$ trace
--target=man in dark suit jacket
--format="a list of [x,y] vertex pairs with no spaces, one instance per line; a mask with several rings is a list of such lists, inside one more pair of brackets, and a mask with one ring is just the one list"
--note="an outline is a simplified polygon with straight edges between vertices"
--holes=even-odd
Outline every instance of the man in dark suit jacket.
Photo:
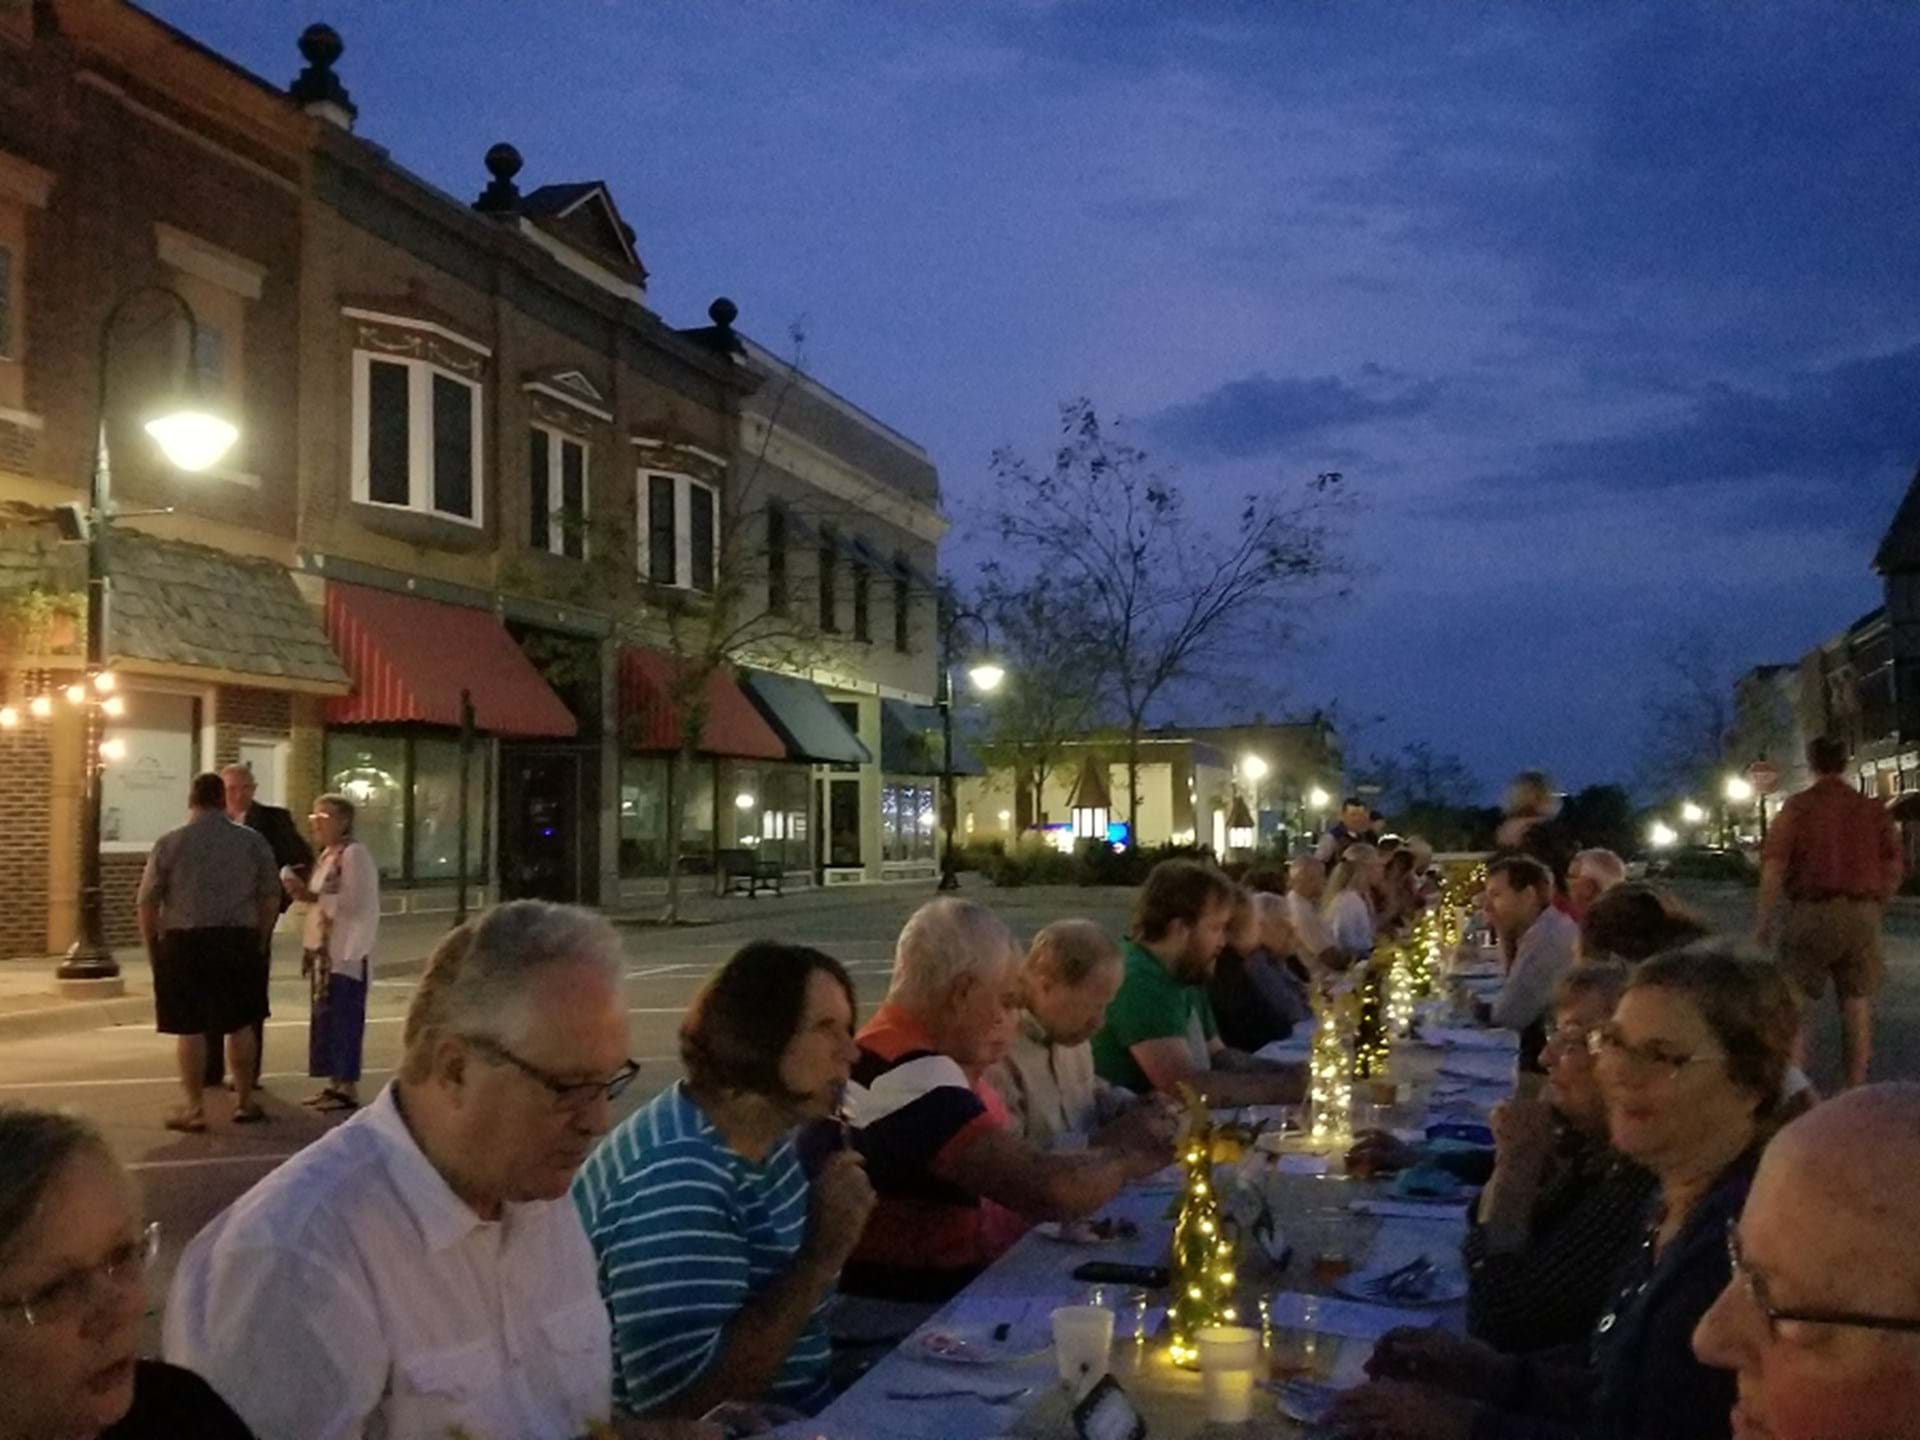
[[[276,867],[292,866],[304,873],[314,862],[313,852],[287,809],[255,802],[257,782],[248,764],[231,764],[222,768],[228,817],[262,834],[272,850]],[[207,1049],[206,1084],[215,1089],[224,1082],[224,1045],[210,1037]],[[263,1024],[255,1024],[256,1046],[263,1044]],[[280,902],[281,914],[291,904],[290,898],[283,892]],[[266,964],[270,955],[270,946],[261,963]],[[263,1073],[263,1065],[257,1065],[256,1074]]]

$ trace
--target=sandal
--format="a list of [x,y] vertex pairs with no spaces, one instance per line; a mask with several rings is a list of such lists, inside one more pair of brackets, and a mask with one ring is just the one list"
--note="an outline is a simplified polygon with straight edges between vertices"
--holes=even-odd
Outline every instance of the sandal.
[[313,1107],[318,1112],[323,1114],[348,1112],[359,1109],[359,1101],[337,1090],[330,1090],[322,1097],[317,1097]]
[[237,1107],[232,1115],[233,1124],[250,1124],[265,1123],[269,1117],[257,1103],[243,1107]]
[[322,1088],[303,1100],[301,1104],[306,1108],[323,1109],[329,1108],[334,1102],[348,1098],[336,1088],[330,1085]]
[[163,1122],[165,1128],[173,1131],[190,1134],[203,1133],[208,1129],[204,1116],[198,1112],[180,1111],[167,1116]]

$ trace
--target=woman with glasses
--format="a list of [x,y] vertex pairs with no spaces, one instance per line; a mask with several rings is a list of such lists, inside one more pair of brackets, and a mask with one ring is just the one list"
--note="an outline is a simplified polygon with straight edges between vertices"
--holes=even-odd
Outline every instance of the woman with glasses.
[[1660,1183],[1642,1237],[1614,1277],[1608,1302],[1585,1347],[1516,1358],[1477,1342],[1403,1330],[1384,1337],[1368,1367],[1376,1380],[1342,1398],[1333,1417],[1342,1433],[1356,1440],[1529,1440],[1716,1440],[1729,1434],[1733,1380],[1696,1360],[1689,1345],[1693,1330],[1728,1282],[1727,1226],[1741,1211],[1761,1148],[1773,1130],[1797,1022],[1795,1002],[1775,967],[1710,943],[1655,957],[1636,970],[1611,1019],[1588,1037],[1614,1148],[1654,1173]]
[[614,1399],[636,1415],[696,1418],[725,1403],[816,1409],[827,1399],[830,1344],[825,1322],[827,1302],[875,1203],[863,1166],[843,1140],[809,1180],[795,1142],[800,1125],[834,1118],[859,1053],[854,1041],[855,995],[846,970],[828,955],[806,947],[757,940],[737,952],[695,997],[680,1028],[680,1052],[686,1075],[615,1128],[584,1165],[572,1191],[598,1259],[601,1288],[613,1323]]
[[357,1110],[372,950],[377,938],[379,911],[379,872],[366,846],[353,837],[355,806],[343,795],[328,792],[316,798],[310,820],[321,852],[305,880],[290,868],[282,871],[282,880],[292,898],[309,904],[303,939],[303,971],[311,985],[309,1074],[328,1082],[304,1104],[326,1114]]
[[247,1440],[251,1433],[205,1382],[190,1372],[137,1357],[146,1305],[144,1271],[157,1245],[158,1227],[143,1225],[136,1190],[93,1126],[64,1114],[0,1106],[0,1338],[0,1440],[159,1440],[182,1435],[207,1440]]

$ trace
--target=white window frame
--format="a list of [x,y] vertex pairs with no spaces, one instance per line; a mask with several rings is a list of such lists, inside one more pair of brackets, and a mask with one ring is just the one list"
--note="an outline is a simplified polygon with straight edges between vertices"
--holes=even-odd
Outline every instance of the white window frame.
[[552,425],[535,422],[529,427],[546,435],[548,443],[547,472],[548,522],[547,553],[562,558],[569,558],[565,551],[565,530],[561,520],[564,515],[564,483],[563,446],[572,445],[581,451],[581,553],[578,559],[583,562],[590,558],[590,537],[583,525],[591,515],[591,444],[583,438]]
[[[479,529],[485,522],[484,415],[484,387],[480,382],[415,356],[380,354],[356,348],[352,357],[352,488],[354,501],[384,510],[417,513]],[[370,365],[375,362],[404,366],[409,372],[409,501],[405,506],[372,499],[370,492]],[[434,377],[441,377],[465,387],[472,393],[471,424],[473,516],[434,509],[432,394]]]
[[[713,484],[658,466],[642,466],[638,468],[635,490],[636,537],[635,560],[639,577],[652,585],[698,593],[711,593],[695,590],[692,580],[691,491],[696,488],[707,492],[712,502],[712,569],[715,590],[720,585],[721,515],[719,488]],[[675,550],[675,578],[669,582],[652,576],[649,519],[651,483],[655,477],[674,480]]]

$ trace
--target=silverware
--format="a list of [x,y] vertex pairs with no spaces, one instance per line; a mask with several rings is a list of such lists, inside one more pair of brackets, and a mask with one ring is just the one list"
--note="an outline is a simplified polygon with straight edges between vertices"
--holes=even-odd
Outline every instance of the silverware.
[[955,1389],[936,1391],[911,1391],[889,1390],[885,1392],[885,1398],[897,1401],[933,1401],[963,1399],[972,1399],[988,1405],[1009,1404],[1030,1394],[1031,1386],[1001,1391],[982,1391],[966,1389]]
[[1420,1299],[1430,1294],[1437,1272],[1435,1265],[1425,1254],[1397,1270],[1375,1278],[1367,1283],[1367,1290],[1375,1296],[1398,1299]]

